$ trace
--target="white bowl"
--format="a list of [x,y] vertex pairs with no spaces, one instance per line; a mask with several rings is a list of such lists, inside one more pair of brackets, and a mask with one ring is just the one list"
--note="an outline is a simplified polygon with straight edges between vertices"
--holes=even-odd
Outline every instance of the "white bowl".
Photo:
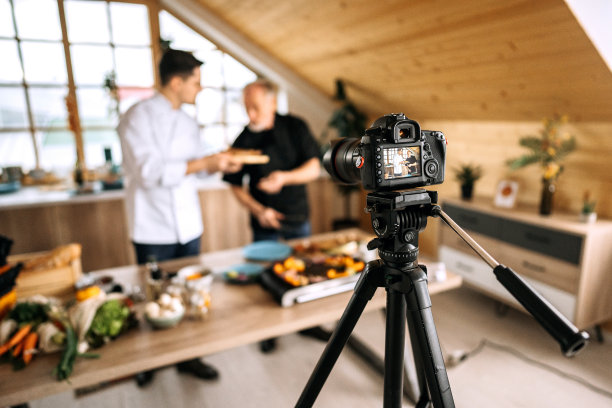
[[170,328],[176,326],[180,322],[184,315],[186,309],[182,308],[175,314],[167,317],[150,317],[145,311],[145,318],[154,328],[159,329],[165,329]]
[[[190,281],[196,281],[201,282],[205,284],[211,284],[213,279],[213,275],[210,269],[202,265],[191,265],[179,269],[177,273],[177,277],[181,280],[185,282]],[[199,278],[193,279],[187,279],[191,276],[197,275],[198,274],[202,276]]]

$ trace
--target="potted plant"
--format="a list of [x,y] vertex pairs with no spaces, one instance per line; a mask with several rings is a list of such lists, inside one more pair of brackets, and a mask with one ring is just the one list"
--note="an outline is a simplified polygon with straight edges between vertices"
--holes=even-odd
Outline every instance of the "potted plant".
[[480,166],[469,163],[470,164],[462,164],[458,167],[454,169],[455,175],[455,179],[460,183],[461,189],[461,198],[465,200],[470,200],[473,195],[473,190],[474,184],[477,180],[481,178],[482,174],[482,170]]
[[592,223],[596,221],[597,217],[595,210],[596,201],[590,199],[590,191],[585,191],[583,198],[583,202],[581,211],[580,216],[580,221],[587,223]]
[[[359,111],[355,105],[347,98],[343,81],[337,78],[336,83],[336,93],[334,99],[342,104],[340,107],[334,111],[328,123],[328,128],[324,132],[322,138],[324,141],[329,138],[328,131],[333,129],[338,137],[360,138],[365,134],[366,120],[366,115]],[[343,197],[344,201],[344,218],[333,220],[333,230],[351,227],[359,226],[359,220],[351,217],[351,196],[355,191],[359,191],[360,187],[356,185],[338,185],[339,191]]]
[[519,142],[521,146],[528,148],[531,152],[523,155],[518,158],[509,160],[507,162],[511,169],[514,170],[535,163],[539,163],[542,168],[542,191],[540,203],[540,214],[545,215],[549,215],[552,211],[552,205],[553,195],[556,190],[556,180],[563,170],[562,160],[576,148],[575,136],[565,133],[561,134],[559,130],[562,125],[568,122],[567,116],[557,116],[551,119],[546,118],[543,122],[544,126],[539,136],[526,136],[521,138]]

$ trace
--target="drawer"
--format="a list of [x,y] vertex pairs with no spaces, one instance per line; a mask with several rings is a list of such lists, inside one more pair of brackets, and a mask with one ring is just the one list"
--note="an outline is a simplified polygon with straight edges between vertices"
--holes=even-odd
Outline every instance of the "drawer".
[[531,278],[549,285],[563,290],[567,292],[577,294],[580,274],[580,268],[574,264],[544,255],[511,245],[505,244],[503,250],[503,256],[497,260],[523,276]]
[[[478,258],[471,256],[449,247],[441,245],[439,251],[439,260],[445,263],[448,270],[462,276],[466,284],[476,287],[511,305],[524,311],[525,309],[520,304],[505,288],[497,279],[491,268]],[[575,313],[577,298],[574,294],[565,291],[523,275],[513,268],[513,270],[526,280],[538,294],[542,296],[562,314],[571,321],[575,321]]]
[[495,216],[463,208],[450,204],[446,203],[442,205],[443,210],[460,226],[465,229],[495,238],[500,238],[502,223],[502,219]]
[[[440,243],[447,246],[461,251],[472,256],[479,257],[470,246],[457,234],[449,227],[444,224],[441,224],[440,237]],[[494,258],[498,259],[501,254],[501,249],[502,245],[499,241],[481,234],[471,231],[466,231],[480,246]]]
[[581,254],[584,237],[557,230],[548,229],[511,220],[502,220],[502,240],[513,245],[569,262],[576,265],[580,265]]
[[[455,273],[461,276],[466,283],[484,290],[501,298],[507,300],[513,299],[497,279],[492,269],[483,261],[479,258],[464,253],[452,248],[441,246],[439,252],[439,261],[444,262],[448,271]],[[519,305],[517,301],[515,305]]]

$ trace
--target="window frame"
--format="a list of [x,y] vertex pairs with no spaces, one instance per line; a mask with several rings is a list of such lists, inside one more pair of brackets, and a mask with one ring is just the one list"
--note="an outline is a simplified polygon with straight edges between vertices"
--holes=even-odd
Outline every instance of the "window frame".
[[[25,105],[25,127],[14,126],[0,127],[0,138],[3,134],[14,133],[28,133],[31,140],[31,148],[34,154],[35,168],[41,168],[41,158],[43,154],[43,149],[38,140],[38,133],[53,130],[68,131],[73,134],[77,161],[84,168],[89,168],[85,151],[85,141],[82,133],[87,131],[108,130],[108,126],[88,124],[82,129],[82,117],[79,110],[79,103],[77,95],[79,89],[95,89],[95,86],[79,85],[75,84],[75,75],[71,45],[86,45],[91,43],[75,41],[69,42],[65,0],[57,0],[57,10],[61,33],[61,40],[32,40],[22,38],[18,33],[15,9],[15,0],[7,0],[10,9],[13,26],[13,36],[2,36],[0,39],[13,41],[17,48],[17,55],[19,59],[20,69],[24,72],[24,59],[22,47],[24,41],[28,42],[61,44],[63,49],[67,83],[58,84],[44,83],[31,83],[23,74],[19,82],[9,83],[0,83],[0,88],[7,88],[20,90],[24,93]],[[32,88],[66,89],[68,97],[75,101],[72,120],[68,119],[66,124],[59,126],[41,126],[36,123],[35,112],[30,93]],[[182,19],[170,10],[162,7],[158,0],[87,0],[101,2],[108,4],[115,3],[139,4],[147,7],[148,21],[150,36],[151,63],[153,75],[153,89],[159,89],[160,84],[157,63],[161,57],[162,52],[158,41],[161,37],[160,26],[160,13],[164,11],[193,31],[209,41],[207,36],[195,27]],[[231,103],[231,96],[235,96],[239,89],[226,86],[227,80],[224,64],[222,61],[222,69],[223,85],[219,86],[206,85],[203,89],[210,89],[222,93],[222,112],[220,120],[209,123],[198,123],[202,133],[208,127],[223,127],[224,143],[230,145],[232,141],[229,129],[244,125],[228,118],[228,110]],[[212,42],[216,46],[214,50],[219,52],[223,61],[227,55],[253,72],[255,78],[260,76],[257,72],[234,56],[230,54],[216,43]],[[109,45],[114,52],[117,45],[111,38],[109,42],[95,45]],[[116,68],[115,61],[112,66]]]

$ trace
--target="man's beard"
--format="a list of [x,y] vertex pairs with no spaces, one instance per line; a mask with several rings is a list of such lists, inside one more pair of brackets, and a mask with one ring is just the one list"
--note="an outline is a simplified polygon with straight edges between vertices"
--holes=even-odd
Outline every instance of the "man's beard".
[[249,123],[247,126],[250,131],[256,133],[271,129],[273,128],[273,124],[271,125],[264,123],[256,123],[258,124]]

